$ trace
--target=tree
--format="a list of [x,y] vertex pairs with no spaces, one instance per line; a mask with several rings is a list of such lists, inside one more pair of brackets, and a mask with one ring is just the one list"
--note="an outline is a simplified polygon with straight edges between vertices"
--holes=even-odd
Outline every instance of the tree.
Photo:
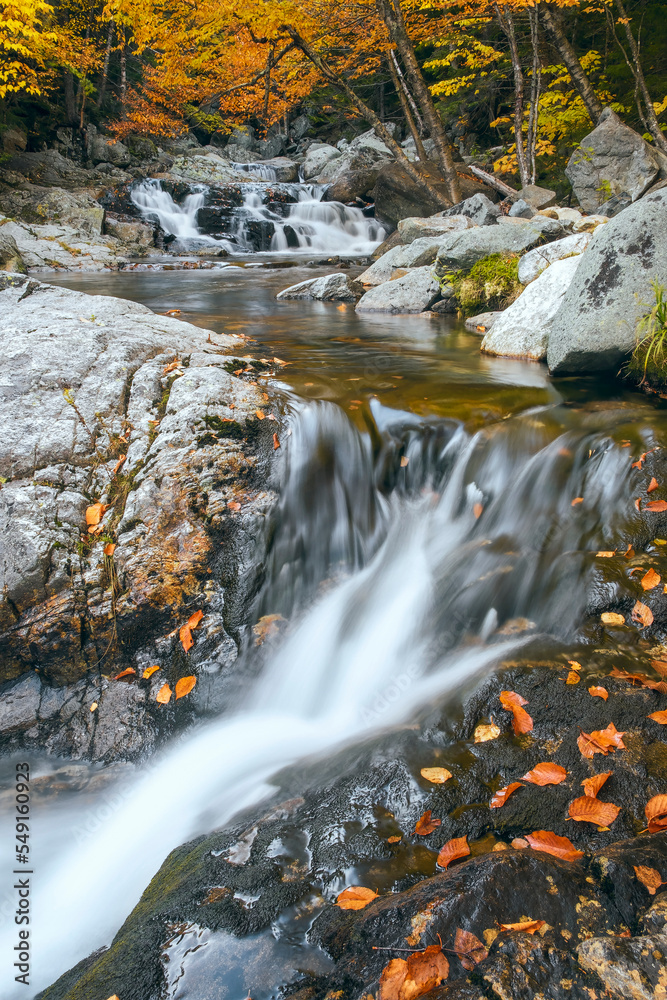
[[4,99],[7,94],[24,92],[33,95],[41,94],[45,86],[46,59],[56,38],[55,34],[45,29],[45,23],[53,13],[54,8],[43,0],[0,0],[0,51],[2,55],[0,62],[0,98]]

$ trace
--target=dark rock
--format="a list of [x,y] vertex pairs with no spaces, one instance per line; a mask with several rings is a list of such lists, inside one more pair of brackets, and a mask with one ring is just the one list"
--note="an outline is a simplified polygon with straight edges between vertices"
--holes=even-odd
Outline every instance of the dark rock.
[[636,1000],[652,1000],[667,994],[667,935],[653,935],[644,937],[628,938],[615,937],[593,938],[580,944],[578,950],[579,962],[583,968],[597,974],[608,991],[614,996]]
[[639,929],[639,916],[645,909],[650,900],[648,890],[637,878],[634,867],[641,866],[652,868],[660,872],[663,879],[667,882],[667,839],[663,833],[614,844],[595,852],[591,860],[591,868],[607,893],[613,900],[625,923],[635,932]]
[[376,216],[383,225],[394,228],[400,220],[409,217],[427,217],[442,211],[448,200],[447,186],[444,178],[435,163],[429,162],[413,164],[419,173],[427,179],[436,192],[442,195],[442,202],[438,200],[416,184],[400,163],[389,163],[381,169],[373,192]]
[[632,198],[625,192],[615,195],[598,207],[596,214],[610,218],[613,218],[630,205],[632,204]]
[[352,169],[339,176],[326,188],[324,200],[344,203],[353,202],[357,197],[370,196],[375,187],[381,168],[378,166],[359,169]]
[[641,921],[642,930],[644,934],[664,934],[667,929],[667,892],[662,892],[656,896],[654,901],[644,915]]

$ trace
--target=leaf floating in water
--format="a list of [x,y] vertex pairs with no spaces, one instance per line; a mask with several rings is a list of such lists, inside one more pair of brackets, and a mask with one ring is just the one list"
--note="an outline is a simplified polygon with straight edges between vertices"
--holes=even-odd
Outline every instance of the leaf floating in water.
[[648,715],[647,718],[648,718],[658,723],[663,725],[667,725],[667,711],[657,711]]
[[612,721],[605,730],[595,731],[590,734],[582,732],[578,738],[577,742],[580,750],[583,756],[590,759],[597,753],[607,754],[611,749],[614,753],[616,749],[626,749],[622,739],[624,732],[618,732]]
[[573,861],[583,856],[584,852],[577,850],[567,837],[561,837],[550,831],[540,830],[526,836],[526,839],[532,849],[544,852],[567,861]]
[[567,778],[567,770],[560,765],[550,762],[544,762],[538,764],[523,777],[523,780],[539,786],[551,785],[555,785],[559,784]]
[[527,933],[531,935],[540,930],[547,923],[543,920],[526,920],[515,923],[505,924],[499,924],[502,931]]
[[160,665],[153,665],[148,667],[143,671],[142,676],[143,679],[149,679],[154,673],[160,669]]
[[346,910],[359,910],[364,908],[371,903],[374,899],[378,898],[378,894],[369,888],[358,886],[351,886],[342,891],[337,897],[336,904],[339,908]]
[[596,554],[597,557],[602,558],[610,558],[616,555],[616,551],[615,550],[611,551],[598,551]]
[[569,818],[579,822],[589,822],[601,827],[609,827],[616,820],[621,808],[609,802],[603,802],[593,796],[585,795],[574,800],[569,807]]
[[633,866],[637,878],[647,889],[650,895],[654,895],[661,886],[666,884],[662,879],[660,872],[653,868],[642,866]]
[[499,808],[504,805],[515,790],[522,787],[521,782],[513,782],[508,785],[498,790],[493,796],[490,802],[490,809]]
[[657,501],[650,501],[645,505],[645,509],[654,512],[662,512],[667,510],[667,501],[663,500],[659,500]]
[[178,680],[175,686],[175,700],[185,696],[194,688],[197,682],[197,678],[193,675],[189,675]]
[[627,681],[633,684],[638,683],[643,687],[663,693],[667,693],[667,682],[663,681],[654,681],[645,674],[637,673],[633,674],[620,670],[617,668],[613,668],[609,675],[614,678]]
[[441,767],[433,767],[429,768],[422,768],[420,773],[427,781],[438,784],[444,783],[452,777],[452,773],[445,768]]
[[501,731],[495,723],[488,724],[479,724],[474,731],[474,743],[481,743],[493,740],[499,736]]
[[610,612],[601,613],[601,620],[604,624],[611,625],[626,625],[624,616],[618,613]]
[[438,944],[428,946],[424,951],[412,953],[407,960],[398,958],[391,960],[381,973],[377,1000],[413,1000],[432,990],[449,976],[449,963]]
[[596,798],[598,793],[613,772],[604,772],[585,779],[581,783],[587,797]]
[[653,477],[650,482],[647,488],[647,492],[650,493],[659,487],[659,483],[655,477]]
[[644,590],[647,591],[652,589],[659,585],[661,581],[661,576],[654,570],[650,568],[641,580],[641,585]]
[[194,642],[192,635],[192,630],[198,626],[203,616],[203,611],[199,610],[192,614],[186,624],[179,629],[179,638],[186,653],[193,646]]
[[643,628],[650,626],[654,620],[653,614],[650,609],[646,605],[639,601],[637,601],[632,610],[632,620],[638,623]]
[[667,795],[662,794],[654,796],[650,799],[645,808],[645,812],[648,822],[649,833],[653,833],[658,832],[667,828]]
[[387,839],[387,843],[392,844],[399,843],[403,837],[399,836],[392,836]]
[[455,935],[454,950],[460,960],[463,967],[468,971],[472,971],[475,965],[485,960],[488,956],[488,951],[480,940],[472,933],[458,928]]
[[273,447],[275,451],[281,447],[278,437],[277,433],[273,432]]
[[588,690],[589,694],[593,697],[597,697],[601,698],[606,701],[608,698],[608,691],[604,687],[600,686],[591,686]]
[[260,645],[266,640],[271,638],[279,634],[278,622],[286,621],[280,614],[264,615],[259,620],[256,625],[253,626],[252,630],[255,636],[255,644]]
[[437,818],[432,818],[432,814],[431,810],[427,810],[416,823],[414,834],[421,836],[426,836],[430,834],[441,825],[441,820]]
[[515,735],[524,734],[533,730],[533,720],[522,706],[529,703],[515,692],[509,691],[502,691],[499,696],[502,706],[513,714],[513,728]]
[[482,504],[477,501],[473,506],[473,513],[475,518],[479,520],[479,518],[483,512],[484,508]]
[[156,701],[161,704],[166,704],[170,701],[172,693],[171,689],[168,683],[165,683],[158,692],[156,696]]
[[460,858],[468,856],[471,852],[467,840],[467,836],[459,838],[454,838],[447,842],[441,849],[438,855],[437,862],[437,866],[447,869],[450,863]]
[[133,667],[129,667],[119,673],[112,678],[117,681],[120,680],[126,680],[132,677],[136,676],[136,671]]

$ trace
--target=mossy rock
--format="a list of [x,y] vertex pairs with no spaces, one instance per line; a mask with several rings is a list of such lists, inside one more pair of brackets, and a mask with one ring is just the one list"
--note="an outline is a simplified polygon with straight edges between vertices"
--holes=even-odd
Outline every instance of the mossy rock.
[[466,317],[482,311],[504,309],[516,299],[523,289],[518,277],[519,255],[492,254],[478,261],[468,273],[458,272],[445,276],[453,287],[460,313]]

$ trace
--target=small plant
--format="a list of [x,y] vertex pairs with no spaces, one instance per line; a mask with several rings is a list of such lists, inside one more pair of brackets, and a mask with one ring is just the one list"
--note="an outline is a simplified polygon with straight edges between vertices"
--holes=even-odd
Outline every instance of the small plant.
[[459,272],[445,276],[453,286],[460,313],[465,316],[489,309],[502,309],[516,299],[523,289],[518,277],[518,267],[519,257],[515,255],[507,256],[500,254],[493,254],[477,262],[468,273]]
[[638,321],[636,331],[637,342],[627,366],[628,373],[635,378],[640,378],[639,385],[652,381],[664,384],[667,380],[667,289],[656,279],[651,283],[655,296],[655,303],[648,313]]

